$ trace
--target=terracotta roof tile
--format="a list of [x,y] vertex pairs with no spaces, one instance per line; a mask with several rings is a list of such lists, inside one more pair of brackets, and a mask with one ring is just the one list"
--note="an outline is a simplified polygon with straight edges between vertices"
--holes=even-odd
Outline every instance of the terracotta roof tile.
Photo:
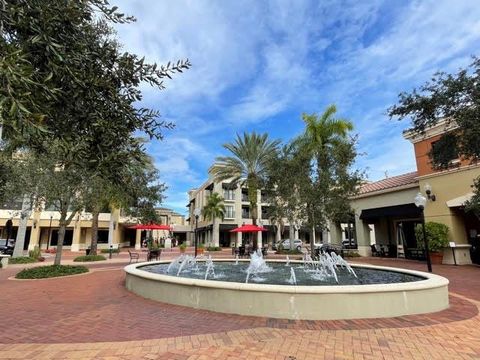
[[365,184],[361,186],[358,194],[360,195],[372,192],[390,189],[411,184],[419,183],[417,179],[418,174],[416,171],[400,175],[387,178],[374,182]]

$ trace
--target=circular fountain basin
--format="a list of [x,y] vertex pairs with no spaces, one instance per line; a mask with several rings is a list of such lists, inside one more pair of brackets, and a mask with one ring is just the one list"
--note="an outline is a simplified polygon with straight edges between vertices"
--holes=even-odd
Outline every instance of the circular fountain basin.
[[[153,266],[166,267],[171,261],[146,262],[125,266],[127,289],[143,297],[162,302],[225,313],[288,319],[319,320],[328,320],[391,317],[440,311],[448,308],[448,280],[438,275],[403,269],[368,265],[352,264],[353,269],[360,272],[392,273],[393,278],[403,277],[405,282],[368,284],[364,285],[303,285],[250,283],[216,280],[207,280],[157,273],[145,270]],[[230,260],[215,260],[215,263],[231,263],[233,273],[235,270],[234,263]],[[285,260],[271,260],[268,264],[285,265]],[[292,265],[301,266],[303,261],[289,261]],[[249,260],[240,260],[240,262],[249,262]]]

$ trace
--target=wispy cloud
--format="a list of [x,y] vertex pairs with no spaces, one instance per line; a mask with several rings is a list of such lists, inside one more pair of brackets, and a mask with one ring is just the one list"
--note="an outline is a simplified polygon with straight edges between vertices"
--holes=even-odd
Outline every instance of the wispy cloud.
[[149,149],[169,186],[167,204],[179,210],[187,189],[196,186],[206,178],[208,165],[222,151],[221,144],[230,140],[235,133],[245,130],[268,131],[272,136],[287,139],[301,130],[302,124],[299,120],[301,112],[320,112],[328,103],[337,103],[341,115],[354,120],[360,141],[360,151],[368,154],[358,160],[358,166],[368,167],[371,179],[381,178],[386,170],[390,175],[415,169],[415,162],[411,144],[401,137],[401,132],[409,123],[391,121],[385,116],[386,109],[396,101],[399,92],[421,84],[437,70],[453,71],[469,62],[469,56],[480,51],[480,8],[475,1],[459,0],[454,4],[448,0],[438,0],[396,2],[376,0],[361,2],[354,0],[320,2],[311,0],[245,1],[186,0],[172,2],[148,0],[139,1],[115,0],[122,10],[137,17],[138,23],[118,26],[119,37],[127,49],[146,56],[148,60],[162,63],[188,57],[193,64],[192,69],[166,83],[167,90],[160,92],[146,88],[144,103],[159,109],[164,117],[175,122],[178,126],[162,143],[151,143]]

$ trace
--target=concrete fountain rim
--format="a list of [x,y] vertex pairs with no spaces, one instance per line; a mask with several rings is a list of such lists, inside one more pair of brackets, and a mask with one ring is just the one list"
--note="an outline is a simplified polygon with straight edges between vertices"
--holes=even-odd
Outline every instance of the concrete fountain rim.
[[[378,284],[356,285],[314,285],[308,286],[245,283],[211,280],[195,279],[178,276],[166,275],[153,273],[141,270],[141,267],[160,264],[168,264],[172,260],[159,260],[161,261],[144,262],[127,265],[124,269],[127,274],[138,277],[150,280],[180,285],[230,290],[267,292],[275,293],[316,294],[381,293],[433,289],[448,286],[449,280],[439,275],[413,270],[382,266],[362,264],[350,263],[353,268],[364,268],[402,273],[416,276],[424,279],[413,282]],[[285,263],[288,261],[281,259],[272,259],[266,261],[273,263]],[[214,259],[214,262],[235,262],[235,259]],[[290,260],[290,263],[303,264],[302,260]],[[249,259],[239,259],[238,262],[249,262]]]

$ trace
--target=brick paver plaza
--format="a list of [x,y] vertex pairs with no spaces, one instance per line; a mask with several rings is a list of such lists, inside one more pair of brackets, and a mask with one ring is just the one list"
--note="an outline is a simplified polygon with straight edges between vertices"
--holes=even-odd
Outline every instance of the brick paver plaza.
[[[89,265],[92,271],[88,274],[64,278],[41,280],[11,280],[12,276],[25,266],[15,265],[0,271],[0,359],[236,359],[480,359],[480,266],[434,266],[434,272],[450,279],[450,309],[438,313],[386,319],[373,319],[342,321],[294,321],[229,315],[165,304],[144,299],[127,291],[124,287],[125,254],[102,264]],[[411,261],[367,258],[355,261],[424,270],[425,264]],[[179,254],[170,253],[161,257],[168,258]],[[216,256],[228,256],[225,252]]]

